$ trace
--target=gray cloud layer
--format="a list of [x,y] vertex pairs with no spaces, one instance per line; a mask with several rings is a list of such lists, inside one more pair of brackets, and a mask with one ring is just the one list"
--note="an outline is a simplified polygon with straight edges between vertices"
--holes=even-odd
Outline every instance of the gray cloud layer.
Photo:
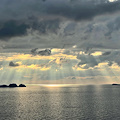
[[[54,0],[46,1],[38,0],[24,1],[22,0],[18,2],[19,1],[11,0],[9,3],[9,0],[1,0],[0,9],[1,7],[0,16],[1,14],[2,18],[0,18],[1,27],[0,28],[0,36],[1,38],[6,37],[16,36],[19,35],[23,35],[25,34],[27,29],[30,28],[40,31],[42,33],[46,33],[47,31],[51,31],[55,33],[56,31],[59,27],[60,18],[63,17],[68,19],[80,21],[83,20],[87,20],[91,19],[95,16],[108,13],[114,12],[120,10],[120,3],[118,0],[117,2],[99,1],[99,0],[95,2],[94,0],[88,1],[89,0],[81,1],[77,0],[73,2],[74,1],[65,1],[61,0],[61,1]],[[111,26],[107,25],[109,26],[107,27],[113,27]]]
[[57,5],[55,4],[48,7],[48,9],[47,13],[55,15],[58,15],[68,18],[79,21],[80,20],[87,20],[93,18],[94,16],[113,12],[120,10],[120,2],[102,2],[102,0],[100,4],[96,4],[96,2],[92,0],[90,1],[92,2],[88,1],[79,3],[80,1],[76,4],[73,5],[69,4],[61,4]]
[[69,0],[63,1],[65,0],[56,1],[58,0],[48,0],[44,1],[40,0],[34,0],[26,1],[22,0],[18,2],[19,1],[11,0],[12,1],[6,0],[1,0],[0,9],[1,7],[0,15],[1,13],[3,17],[1,19],[7,20],[8,19],[25,19],[32,16],[39,17],[37,16],[41,17],[50,15],[49,18],[51,15],[62,16],[66,18],[70,18],[75,20],[90,19],[95,16],[97,15],[114,12],[118,10],[120,10],[120,2],[118,1],[114,2],[110,2],[107,0],[75,0],[73,1]]
[[71,47],[77,44],[77,48],[85,48],[85,50],[88,48],[118,48],[120,44],[118,39],[119,39],[120,22],[119,21],[120,17],[119,15],[120,5],[120,1],[110,2],[107,0],[58,0],[32,0],[28,1],[20,0],[22,1],[10,0],[12,1],[6,0],[1,0],[0,9],[0,16],[2,16],[0,19],[0,48],[26,48],[47,47],[51,48],[52,47],[61,48],[65,44],[71,44],[70,48]]

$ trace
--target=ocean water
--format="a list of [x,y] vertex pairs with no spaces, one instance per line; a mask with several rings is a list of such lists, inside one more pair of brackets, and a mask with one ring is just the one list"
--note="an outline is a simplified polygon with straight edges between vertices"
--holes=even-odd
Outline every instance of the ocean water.
[[0,88],[0,120],[120,120],[120,86],[104,85],[100,86],[98,85],[94,86],[91,85],[87,86],[66,86],[62,87],[56,86],[57,87],[47,86],[28,86],[25,88]]

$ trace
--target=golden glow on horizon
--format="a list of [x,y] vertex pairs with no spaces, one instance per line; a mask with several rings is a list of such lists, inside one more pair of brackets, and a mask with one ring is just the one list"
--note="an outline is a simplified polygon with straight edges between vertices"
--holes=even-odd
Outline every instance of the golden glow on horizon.
[[63,87],[68,86],[72,86],[75,85],[73,86],[79,85],[81,84],[37,84],[44,87],[51,87],[49,88],[54,87]]
[[10,57],[6,57],[2,56],[4,57],[1,56],[0,60],[12,61],[13,60],[32,60],[30,59],[35,60],[50,60],[55,59],[59,57],[60,58],[65,57],[67,59],[77,59],[77,56],[64,54],[60,53],[58,54],[56,54],[48,56],[42,56],[38,55],[34,56],[30,54],[20,54],[14,55]]

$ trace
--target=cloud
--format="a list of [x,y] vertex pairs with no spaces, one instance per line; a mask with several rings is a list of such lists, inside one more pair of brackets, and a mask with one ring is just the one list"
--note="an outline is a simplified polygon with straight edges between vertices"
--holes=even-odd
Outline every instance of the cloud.
[[78,70],[82,70],[95,69],[97,68],[98,69],[102,67],[103,66],[104,66],[103,68],[106,66],[112,68],[113,66],[117,66],[113,68],[118,68],[118,65],[120,68],[120,56],[119,58],[120,54],[120,51],[106,51],[108,52],[103,52],[103,54],[100,54],[96,56],[96,53],[95,55],[93,54],[94,55],[90,54],[92,55],[82,54],[77,56],[77,59],[80,60],[74,67],[73,65],[73,69]]
[[61,2],[58,4],[53,4],[50,6],[48,6],[47,12],[48,14],[59,15],[69,19],[77,20],[78,21],[83,20],[87,20],[91,19],[95,16],[103,14],[105,14],[113,12],[120,10],[120,2],[118,1],[112,2],[108,2],[104,1],[103,3],[101,0],[101,2],[97,4],[97,1],[93,3],[93,1],[91,0],[92,1],[87,1],[87,0],[83,2],[81,0],[81,2],[79,1],[72,5],[71,4],[67,4],[67,3],[66,1],[63,5]]
[[26,69],[34,69],[32,70],[37,69],[41,71],[46,71],[50,69],[52,67],[44,64],[38,65],[40,64],[33,64],[29,65],[19,64],[19,62],[15,63],[12,62],[12,60],[9,64],[9,66],[15,67],[17,69],[21,69],[19,70]]
[[[13,63],[15,62],[10,62],[10,66],[21,68],[35,69],[44,70],[50,70],[50,69],[58,71],[61,69],[65,69],[67,68],[72,69],[78,71],[94,70],[97,69],[105,69],[105,67],[113,69],[113,64],[114,66],[114,70],[115,68],[117,69],[120,65],[120,61],[119,57],[120,55],[120,51],[118,50],[106,51],[108,50],[97,51],[93,50],[92,49],[91,54],[87,54],[84,52],[79,52],[74,51],[70,53],[66,54],[60,53],[63,52],[65,51],[58,50],[56,49],[52,51],[54,51],[59,52],[57,51],[61,52],[59,53],[48,56],[41,56],[37,55],[35,56],[28,54],[14,54],[7,57],[4,56],[4,53],[2,57],[1,55],[1,62],[5,60],[6,62],[9,61],[15,60],[16,61],[23,61],[24,63],[19,62]],[[33,61],[35,62],[33,64],[32,60]],[[31,61],[31,62],[27,62],[27,61]],[[116,63],[116,67],[115,65]]]
[[[13,66],[21,68],[21,67],[26,68],[37,69],[44,70],[49,70],[51,68],[57,71],[58,70],[65,67],[65,68],[69,66],[67,65],[72,64],[69,67],[73,68],[75,70],[80,71],[97,69],[101,68],[101,64],[106,63],[104,65],[108,67],[112,68],[113,64],[117,63],[115,64],[119,66],[120,66],[120,58],[119,60],[120,51],[118,50],[110,51],[105,50],[99,51],[92,50],[91,53],[92,54],[87,54],[84,52],[79,52],[74,51],[67,54],[69,55],[61,53],[62,52],[65,52],[60,50],[55,49],[54,52],[56,51],[57,52],[59,51],[60,53],[54,54],[50,56],[38,56],[40,55],[33,56],[29,54],[17,54],[6,57],[5,56],[1,56],[1,61],[5,61],[3,60],[9,61],[13,60],[18,61],[27,61],[23,64],[20,62],[13,63],[12,61],[10,64],[10,66]],[[28,60],[33,61],[37,61],[39,60],[39,64],[36,64],[37,62],[26,64]],[[117,66],[116,68],[118,68]],[[43,61],[45,62],[42,62]]]
[[69,63],[67,62],[69,61],[64,58],[56,58],[58,59],[51,60],[48,62],[46,62],[42,64],[28,64],[30,65],[26,64],[22,64],[21,62],[17,62],[15,63],[11,62],[10,61],[9,66],[16,67],[16,69],[37,69],[41,71],[46,71],[51,69],[51,68],[57,71],[59,68],[60,70],[60,66],[61,68],[64,63]]
[[0,67],[0,71],[3,70],[3,67]]
[[92,53],[91,54],[91,55],[96,56],[98,56],[103,55],[101,51],[96,51]]
[[[102,0],[93,1],[95,0],[83,0],[85,1],[77,0],[72,1],[70,0],[66,1],[62,0],[61,1],[53,0],[47,1],[40,0],[36,0],[26,1],[22,0],[18,2],[13,0],[11,0],[11,2],[10,4],[9,0],[4,1],[2,0],[1,3],[0,8],[1,6],[0,16],[2,13],[3,17],[1,19],[7,20],[8,19],[14,18],[15,19],[20,19],[24,20],[28,17],[31,18],[39,16],[43,18],[47,17],[51,18],[51,16],[53,16],[52,18],[57,18],[60,16],[62,16],[69,19],[78,20],[90,19],[97,15],[105,14],[106,13],[110,13],[115,11],[120,10],[119,5],[120,7],[120,2],[118,1],[109,2],[108,0],[100,1]],[[2,7],[5,6],[7,7]]]
[[26,29],[30,26],[28,26],[24,24],[17,24],[16,21],[9,21],[5,23],[4,23],[3,27],[0,29],[0,38],[8,38],[6,37],[10,38],[8,37],[18,36],[25,35],[27,33]]
[[111,51],[106,51],[108,52],[105,52],[101,55],[105,56],[103,55],[107,56],[105,55],[110,55],[111,53]]
[[8,61],[17,60],[56,60],[58,58],[63,58],[70,59],[73,60],[71,59],[75,60],[77,56],[75,55],[69,55],[60,53],[58,54],[54,54],[50,56],[42,56],[38,55],[34,56],[30,54],[24,54],[20,53],[22,54],[18,53],[14,54],[14,53],[10,55],[12,56],[3,56],[5,55],[1,56],[0,60],[3,61],[4,60]]
[[31,64],[33,65],[28,65],[27,67],[26,65],[22,68],[24,68],[37,69],[43,71],[51,70],[49,69],[52,67],[48,66],[42,65],[37,65]]
[[28,20],[27,24],[26,21],[13,20],[9,20],[3,23],[2,26],[1,28],[0,26],[0,40],[6,41],[10,39],[8,38],[19,36],[24,36],[30,34],[27,32],[31,29],[32,31],[30,32],[35,31],[37,30],[39,34],[47,34],[49,32],[55,33],[56,34],[57,33],[57,29],[59,29],[59,27],[60,21],[57,19],[53,20],[44,20],[40,21],[36,20],[38,21],[34,20],[32,21]]
[[43,50],[36,48],[34,49],[32,49],[31,52],[34,56],[35,55],[47,56],[51,55],[51,49],[47,49]]
[[[46,32],[44,33],[40,32],[38,28],[39,28],[39,24],[37,29],[31,27],[32,23],[30,24],[28,19],[28,23],[24,23],[30,26],[30,29],[27,28],[27,34],[25,30],[25,32],[24,35],[16,36],[10,38],[6,38],[7,36],[5,38],[1,39],[0,44],[1,45],[3,49],[20,48],[20,49],[27,48],[31,49],[32,48],[39,48],[43,49],[47,48],[70,49],[80,49],[78,50],[84,49],[84,52],[85,50],[87,54],[87,51],[93,48],[114,49],[119,49],[120,43],[119,39],[120,35],[120,33],[119,35],[120,30],[114,29],[117,25],[119,29],[119,20],[116,21],[117,18],[119,18],[119,12],[114,14],[101,16],[95,18],[91,21],[81,21],[79,22],[67,20],[60,21],[59,25],[60,26],[55,28],[56,32],[53,32],[52,29],[53,28],[49,29],[46,28]],[[106,36],[106,33],[109,33],[110,29],[113,29],[111,33]],[[113,24],[113,27],[108,27],[108,24]],[[18,21],[17,25],[22,24],[21,22],[19,23]],[[76,45],[76,48],[73,48],[74,45]],[[48,25],[46,24],[45,26],[47,27]],[[74,34],[70,35],[72,34],[70,33],[76,33]],[[52,25],[54,26],[54,22]]]
[[105,36],[109,37],[109,39],[112,39],[112,33],[116,31],[119,31],[120,29],[120,17],[118,17],[113,20],[107,23],[108,32],[105,33]]
[[49,66],[50,64],[51,66],[55,65],[56,71],[62,67],[63,66],[64,68],[64,64],[71,62],[70,61],[70,59],[66,59],[66,57],[59,57],[50,61],[48,62],[50,63],[45,64]]
[[[53,83],[55,82],[52,82],[56,80],[56,83],[83,83],[87,83],[98,82],[98,77],[99,79],[99,84],[101,80],[103,77],[106,82],[107,80],[106,76],[115,76],[119,77],[120,66],[118,64],[120,60],[119,58],[120,52],[119,50],[113,50],[112,49],[111,54],[107,55],[100,54],[111,50],[98,51],[92,50],[93,51],[91,55],[87,54],[83,52],[79,54],[77,56],[62,54],[63,51],[55,49],[56,50],[52,50],[56,52],[60,51],[60,53],[49,56],[33,56],[29,54],[7,53],[2,53],[0,54],[0,58],[2,58],[2,62],[1,60],[0,63],[2,69],[0,73],[1,77],[1,79],[10,80],[16,80],[23,81],[31,83],[37,83],[41,81],[43,81],[40,83],[44,83],[46,79],[47,80],[49,84],[50,82]],[[10,61],[13,61],[14,66],[10,66],[7,64],[11,62]],[[14,65],[19,64],[19,67]],[[6,76],[10,76],[11,77],[6,77]],[[109,79],[110,77],[108,79],[111,80],[113,78]],[[115,59],[112,58],[117,58]],[[26,77],[23,76],[28,76]]]
[[[63,67],[65,66],[63,65],[69,65],[67,64],[71,61],[69,60],[75,60],[76,58],[76,56],[63,54],[61,53],[57,54],[56,54],[49,56],[38,56],[40,55],[33,56],[29,54],[16,54],[10,57],[1,56],[3,59],[1,61],[3,60],[10,61],[9,66],[15,67],[17,69],[37,69],[42,71],[46,71],[51,69],[57,71]],[[15,63],[11,61],[11,60],[19,61],[23,61],[23,63],[21,62],[17,62]],[[35,62],[33,64],[32,60],[33,61]],[[27,62],[30,60],[31,62]]]
[[12,60],[9,64],[9,66],[15,67],[20,65],[17,63],[13,63]]
[[[54,0],[46,1],[32,0],[29,2],[27,1],[23,2],[23,0],[17,2],[13,0],[11,0],[11,3],[9,3],[9,0],[6,0],[6,2],[2,1],[0,7],[1,7],[0,16],[1,14],[2,18],[0,18],[0,26],[1,24],[0,31],[0,37],[2,38],[18,36],[27,34],[26,33],[28,28],[32,28],[33,32],[35,30],[39,31],[40,34],[46,34],[49,32],[53,32],[51,33],[57,34],[57,32],[60,28],[60,23],[64,20],[66,20],[62,18],[66,18],[66,19],[71,21],[72,20],[78,21],[85,20],[89,20],[96,16],[100,15],[109,14],[107,13],[111,14],[111,12],[115,12],[119,10],[120,10],[120,1],[108,2],[110,1],[100,1],[102,2],[96,1],[96,2],[92,0],[88,1],[89,0],[82,1],[78,0],[74,1],[65,1],[61,0],[61,1]],[[72,35],[76,34],[70,29],[75,29],[76,27],[76,23],[72,23],[72,24],[67,26],[64,30],[65,35]],[[89,33],[92,29],[92,26],[89,30],[88,28]],[[5,7],[2,6],[7,6]]]

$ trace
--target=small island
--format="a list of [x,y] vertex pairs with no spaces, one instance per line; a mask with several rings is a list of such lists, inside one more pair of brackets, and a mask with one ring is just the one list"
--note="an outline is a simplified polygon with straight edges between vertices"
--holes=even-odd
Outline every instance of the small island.
[[0,85],[0,88],[4,88],[9,87],[9,88],[22,87],[26,87],[26,85],[22,84],[21,83],[18,87],[17,84],[13,83],[14,84],[4,85]]
[[114,83],[114,84],[111,85],[120,85],[120,84],[119,84]]

